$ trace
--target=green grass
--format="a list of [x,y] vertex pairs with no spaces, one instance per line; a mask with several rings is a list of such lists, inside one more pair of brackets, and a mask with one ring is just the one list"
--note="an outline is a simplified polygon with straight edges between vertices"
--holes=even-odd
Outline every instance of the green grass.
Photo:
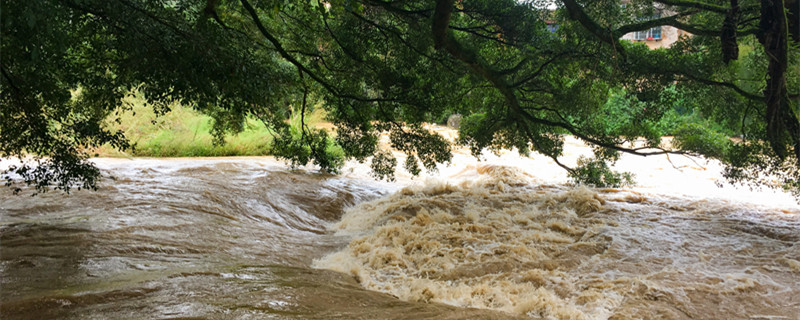
[[226,144],[217,146],[213,145],[213,138],[210,132],[213,122],[212,118],[202,114],[188,107],[177,104],[171,105],[171,111],[158,117],[151,107],[147,106],[143,98],[135,94],[126,98],[124,102],[133,107],[119,114],[120,124],[112,120],[118,116],[112,115],[107,122],[107,126],[113,131],[121,130],[135,147],[131,150],[119,151],[109,146],[103,146],[93,151],[97,156],[124,157],[136,156],[151,157],[195,157],[218,156],[246,156],[265,155],[269,154],[272,138],[269,131],[264,124],[253,119],[248,119],[244,131],[236,135],[226,135]]

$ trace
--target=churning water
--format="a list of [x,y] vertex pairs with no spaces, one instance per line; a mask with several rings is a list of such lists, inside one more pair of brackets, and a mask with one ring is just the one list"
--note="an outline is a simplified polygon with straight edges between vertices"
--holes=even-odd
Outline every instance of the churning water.
[[[714,188],[713,167],[706,170],[690,163],[680,171],[661,163],[639,175],[645,186],[634,189],[595,189],[567,186],[552,165],[506,154],[479,164],[459,154],[457,166],[442,169],[437,180],[410,180],[402,175],[396,183],[375,182],[365,175],[366,165],[352,164],[342,177],[291,170],[269,158],[154,160],[97,160],[98,165],[115,179],[105,179],[100,190],[13,197],[8,189],[0,189],[0,316],[4,319],[210,318],[381,319],[511,319],[800,319],[800,210],[786,194]],[[621,163],[634,168],[636,160],[623,159]]]

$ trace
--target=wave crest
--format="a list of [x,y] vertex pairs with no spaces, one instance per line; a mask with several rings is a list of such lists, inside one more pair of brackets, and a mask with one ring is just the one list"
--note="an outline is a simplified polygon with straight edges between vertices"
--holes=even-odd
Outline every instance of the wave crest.
[[588,319],[587,314],[604,314],[610,304],[615,304],[613,295],[603,294],[601,289],[589,287],[578,288],[571,284],[564,270],[575,266],[606,250],[610,244],[610,238],[600,235],[607,221],[592,215],[603,207],[603,200],[592,190],[582,187],[567,190],[550,187],[531,187],[529,178],[512,168],[495,166],[477,168],[480,178],[458,184],[430,181],[423,186],[409,187],[389,197],[362,204],[350,209],[332,229],[338,232],[358,235],[346,248],[316,261],[314,266],[351,274],[366,288],[389,293],[407,301],[431,301],[466,307],[486,308],[512,313],[563,319]]

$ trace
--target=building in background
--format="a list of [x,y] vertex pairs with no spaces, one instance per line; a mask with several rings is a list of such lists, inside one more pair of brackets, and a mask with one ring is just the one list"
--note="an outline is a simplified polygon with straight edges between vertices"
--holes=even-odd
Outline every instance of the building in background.
[[[637,42],[644,42],[650,49],[667,48],[677,41],[683,36],[687,36],[691,35],[687,32],[671,26],[658,26],[646,30],[625,34],[621,39]],[[656,19],[665,16],[669,16],[675,14],[675,12],[670,11],[662,4],[654,4],[654,8],[657,14],[649,17],[641,17],[642,20]],[[628,5],[630,1],[622,0],[622,6],[624,7]]]
[[629,33],[623,36],[621,39],[638,42],[644,42],[650,49],[663,48],[667,48],[680,39],[679,37],[691,35],[687,32],[671,26],[659,26],[643,31]]
[[[650,49],[667,48],[677,41],[683,36],[690,36],[691,34],[683,30],[670,26],[658,26],[647,30],[625,34],[621,39],[637,42],[644,42]],[[547,30],[554,33],[558,30],[559,24],[554,20],[545,20]],[[650,19],[659,17],[660,16],[651,17]]]

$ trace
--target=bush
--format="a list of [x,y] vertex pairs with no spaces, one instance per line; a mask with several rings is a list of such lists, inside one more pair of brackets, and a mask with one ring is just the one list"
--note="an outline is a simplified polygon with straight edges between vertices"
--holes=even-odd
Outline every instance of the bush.
[[219,145],[214,143],[214,138],[211,132],[214,122],[212,118],[188,107],[176,103],[170,106],[170,110],[162,115],[156,114],[140,95],[132,95],[124,99],[127,109],[119,109],[116,115],[107,120],[105,125],[113,131],[122,131],[135,147],[122,153],[107,145],[92,151],[98,156],[192,157],[213,156],[249,156],[269,154],[272,143],[272,136],[264,124],[254,119],[247,119],[243,125],[243,131],[238,134],[224,136],[226,143]]
[[721,158],[731,146],[733,144],[727,136],[702,123],[684,123],[676,130],[673,142],[677,148],[698,153],[703,155],[717,158]]
[[595,187],[619,187],[633,185],[633,175],[628,172],[616,172],[611,169],[605,161],[585,157],[581,156],[578,160],[578,165],[574,170],[569,172],[569,176],[572,181],[576,183],[581,183],[591,185]]

